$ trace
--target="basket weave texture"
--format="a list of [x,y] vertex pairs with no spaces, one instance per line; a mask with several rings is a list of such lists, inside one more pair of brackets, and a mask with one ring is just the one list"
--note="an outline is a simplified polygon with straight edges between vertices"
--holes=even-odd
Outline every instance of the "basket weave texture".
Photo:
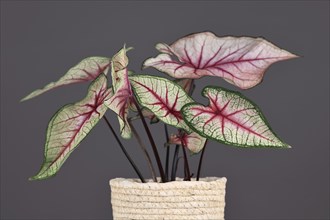
[[224,220],[226,178],[209,177],[207,178],[202,178],[198,181],[184,181],[178,177],[176,181],[165,183],[158,183],[152,182],[142,183],[137,179],[128,179],[118,178],[110,180],[111,192],[111,200],[114,220],[140,220],[144,219],[155,220],[161,219],[176,220],[187,219],[202,220],[206,219],[211,220]]

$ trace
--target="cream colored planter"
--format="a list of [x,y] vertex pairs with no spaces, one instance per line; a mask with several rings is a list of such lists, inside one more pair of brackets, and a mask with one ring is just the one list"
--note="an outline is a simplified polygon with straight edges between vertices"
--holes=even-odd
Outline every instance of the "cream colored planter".
[[178,179],[175,182],[161,183],[150,182],[146,183],[142,183],[137,179],[128,179],[118,178],[110,180],[111,192],[111,200],[114,220],[141,219],[151,219],[149,220],[164,219],[172,220],[181,219],[190,219],[201,220],[206,219],[219,220],[224,219],[226,178],[208,177],[210,178],[201,178],[200,181],[182,181],[182,179]]

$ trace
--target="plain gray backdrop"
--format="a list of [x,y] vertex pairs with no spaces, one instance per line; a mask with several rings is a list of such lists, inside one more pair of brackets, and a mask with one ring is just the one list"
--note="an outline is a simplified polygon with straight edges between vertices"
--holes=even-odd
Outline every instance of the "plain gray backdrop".
[[[137,1],[1,1],[1,219],[111,219],[109,179],[117,177],[137,177],[102,120],[66,162],[56,177],[45,181],[29,182],[27,178],[37,173],[42,162],[46,128],[50,118],[62,105],[80,100],[86,94],[87,84],[74,85],[57,89],[27,102],[19,103],[20,99],[31,91],[59,78],[71,67],[87,56],[111,56],[125,44],[136,48],[129,52],[130,69],[140,73],[143,59],[158,54],[153,45],[159,42],[170,43],[186,34],[209,30],[220,36],[228,35],[241,36],[261,36],[281,47],[301,56],[301,58],[277,63],[269,67],[262,84],[242,92],[260,106],[275,132],[285,141],[294,147],[290,150],[268,149],[239,149],[210,141],[207,149],[202,172],[202,176],[224,176],[228,178],[226,201],[226,219],[329,219],[329,1],[280,1],[276,2],[248,1],[171,1],[165,2]],[[194,96],[198,102],[207,103],[200,95],[201,89],[208,84],[239,90],[219,78],[203,78],[197,82],[197,88]],[[148,177],[147,167],[136,141],[123,141],[134,159]],[[151,126],[163,158],[165,152],[162,146],[165,140],[163,126],[159,124]],[[118,130],[118,123],[112,112],[106,112],[114,127]],[[196,172],[198,155],[190,159],[192,171]],[[166,76],[152,69],[145,69],[144,73]],[[140,122],[135,125],[144,134]]]

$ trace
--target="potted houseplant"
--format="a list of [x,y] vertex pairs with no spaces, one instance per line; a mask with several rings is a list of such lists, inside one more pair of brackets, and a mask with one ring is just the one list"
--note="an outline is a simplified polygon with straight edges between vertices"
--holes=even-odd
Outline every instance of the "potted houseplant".
[[[53,116],[48,125],[43,163],[39,172],[29,180],[41,180],[54,176],[69,156],[97,123],[103,118],[138,177],[134,179],[117,178],[110,181],[112,196],[113,214],[115,219],[224,219],[226,177],[218,178],[214,177],[200,178],[201,164],[208,139],[232,146],[249,148],[254,147],[291,148],[290,146],[279,139],[270,127],[261,111],[255,104],[240,93],[215,86],[206,86],[202,91],[202,95],[209,100],[209,104],[205,106],[195,102],[192,96],[196,79],[206,76],[217,76],[242,89],[249,89],[260,83],[266,70],[272,63],[297,57],[261,38],[243,37],[219,37],[210,32],[202,32],[183,37],[170,45],[159,43],[155,48],[161,53],[153,58],[148,58],[143,64],[143,68],[152,67],[171,76],[175,80],[149,75],[139,74],[129,71],[127,53],[131,48],[124,47],[111,58],[105,57],[90,57],[83,60],[71,69],[59,80],[33,92],[21,100],[28,100],[54,88],[70,84],[91,81],[86,97],[80,101],[63,107]],[[136,137],[149,166],[152,179],[145,179],[141,171],[137,167],[122,143],[120,137],[104,114],[109,109],[116,113],[119,123],[121,137],[127,139]],[[152,123],[163,122],[167,141],[165,150],[166,158],[162,161],[146,119]],[[149,153],[150,149],[145,146],[133,124],[136,119],[141,120],[148,137],[153,155],[157,164],[153,164]],[[196,177],[192,177],[186,150],[193,155],[201,155]],[[181,151],[184,165],[184,178],[177,178],[176,173],[179,160],[179,151]],[[177,134],[168,135],[167,125],[177,128]],[[171,145],[175,145],[173,158],[169,158]],[[107,85],[111,78],[112,86]]]

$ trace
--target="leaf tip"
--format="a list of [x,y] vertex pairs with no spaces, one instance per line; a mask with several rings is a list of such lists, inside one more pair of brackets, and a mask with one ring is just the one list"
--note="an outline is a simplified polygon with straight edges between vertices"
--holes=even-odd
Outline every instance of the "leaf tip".
[[148,63],[146,62],[148,62],[150,58],[149,58],[145,60],[142,65],[141,70],[143,70],[149,67]]
[[134,47],[129,47],[126,49],[126,53],[127,52],[134,49]]
[[38,174],[34,176],[28,178],[29,181],[41,180],[43,178],[40,178]]
[[288,54],[288,59],[290,59],[301,58],[302,56],[296,54],[286,51]]
[[20,102],[23,102],[30,99],[35,97],[36,95],[35,96],[33,92],[29,94],[21,99]]
[[27,96],[24,97],[19,101],[20,103],[25,101],[28,100]]
[[282,60],[286,60],[293,59],[301,57],[301,56],[298,55],[294,53],[292,53],[284,49],[280,48],[278,48],[279,50],[279,59],[278,61]]
[[55,176],[57,174],[55,173],[47,173],[40,171],[42,172],[40,172],[37,174],[33,176],[28,178],[29,181],[36,181],[48,179]]
[[36,180],[34,176],[32,177],[27,178],[29,179],[27,180],[32,181]]
[[286,143],[282,142],[282,144],[278,147],[285,149],[291,149],[292,147],[292,146]]
[[43,174],[45,173],[40,170],[38,173],[33,176],[29,177],[28,180],[31,181],[39,180],[47,178],[47,176],[46,178]]

